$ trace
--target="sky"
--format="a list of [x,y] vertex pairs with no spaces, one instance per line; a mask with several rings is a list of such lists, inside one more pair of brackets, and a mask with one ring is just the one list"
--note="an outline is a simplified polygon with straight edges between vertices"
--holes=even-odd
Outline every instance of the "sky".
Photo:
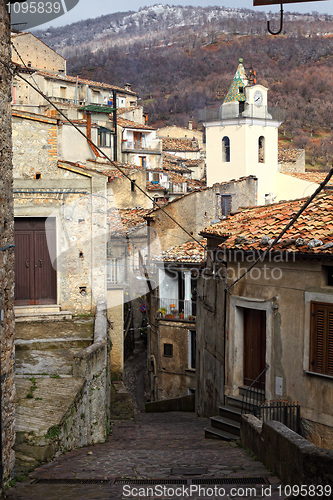
[[[280,6],[276,5],[265,7],[253,7],[253,0],[128,0],[120,6],[120,2],[113,0],[80,0],[78,4],[71,11],[52,21],[38,27],[38,29],[45,29],[50,26],[61,26],[89,18],[93,18],[112,13],[132,10],[136,11],[141,7],[157,4],[182,5],[205,6],[213,5],[237,8],[253,8],[254,10],[279,12]],[[327,13],[333,15],[333,0],[327,0],[323,1],[314,1],[303,3],[295,3],[283,6],[285,11],[299,12],[303,13],[316,11],[322,13]]]

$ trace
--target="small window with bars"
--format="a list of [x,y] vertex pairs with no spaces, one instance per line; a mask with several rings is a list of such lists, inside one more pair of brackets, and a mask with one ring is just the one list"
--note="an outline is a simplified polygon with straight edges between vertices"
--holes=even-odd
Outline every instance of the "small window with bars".
[[316,302],[311,302],[311,319],[310,342],[310,371],[321,374],[333,376],[333,304]]
[[164,343],[164,356],[167,357],[172,357],[173,355],[173,344],[168,343]]

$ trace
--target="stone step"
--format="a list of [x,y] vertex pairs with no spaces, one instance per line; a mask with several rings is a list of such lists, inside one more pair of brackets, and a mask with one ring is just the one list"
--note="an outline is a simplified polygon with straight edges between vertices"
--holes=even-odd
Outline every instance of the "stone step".
[[58,312],[62,309],[61,308],[58,304],[47,304],[43,305],[31,305],[15,306],[14,308],[15,314],[19,314],[20,315],[33,313],[37,311],[42,312],[52,312],[50,313]]
[[62,311],[46,312],[37,310],[33,312],[27,313],[22,313],[15,310],[15,322],[33,322],[56,321],[60,321],[71,320],[73,316],[70,311]]
[[239,439],[239,436],[236,435],[223,430],[211,427],[208,427],[204,429],[206,438],[215,439],[221,439],[227,441],[231,441]]
[[[256,387],[255,391],[259,401],[265,401],[265,391],[261,389],[257,389]],[[239,386],[239,392],[240,396],[245,396],[247,391],[250,388],[247,386]]]
[[240,422],[241,420],[241,408],[239,408],[232,406],[228,405],[224,405],[224,406],[219,407],[219,415],[222,417],[228,418],[236,422]]
[[218,415],[216,416],[210,417],[210,419],[211,427],[219,429],[235,435],[240,436],[240,422],[235,422],[237,421]]
[[36,339],[15,339],[15,345],[16,351],[21,350],[37,350],[62,349],[79,348],[83,348],[87,347],[92,344],[91,339],[82,337],[67,337],[65,338],[58,338]]

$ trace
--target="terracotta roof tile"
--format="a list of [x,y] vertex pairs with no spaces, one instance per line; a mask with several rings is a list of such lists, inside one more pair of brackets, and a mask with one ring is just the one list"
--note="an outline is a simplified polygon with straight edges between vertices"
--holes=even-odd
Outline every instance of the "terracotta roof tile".
[[114,236],[121,235],[147,225],[147,223],[144,217],[149,210],[138,207],[139,208],[119,209],[115,208],[108,211],[107,220],[110,228],[110,234]]
[[153,260],[157,261],[168,262],[176,262],[192,264],[200,264],[204,263],[205,259],[205,248],[207,243],[206,239],[201,239],[198,243],[193,240],[188,241],[180,245],[172,247],[168,251],[163,251],[161,255],[153,257]]
[[279,148],[278,151],[278,161],[279,163],[286,162],[296,162],[298,158],[304,154],[305,150],[303,149],[285,149]]
[[132,121],[121,117],[118,117],[117,120],[117,124],[122,127],[125,128],[148,130],[152,131],[153,130],[157,130],[153,127],[138,123]]
[[[134,95],[138,95],[134,92],[106,83],[93,81],[81,78],[78,78],[78,83],[85,84],[89,85],[93,87],[98,87],[108,89],[117,90],[124,93]],[[35,74],[44,76],[51,79],[71,82],[72,83],[76,83],[77,77],[72,76],[68,75],[60,75],[43,71],[37,71]]]
[[[327,175],[327,173],[323,172],[307,172],[303,173],[286,173],[286,175],[288,175],[304,180],[314,183],[321,184],[319,183],[323,182]],[[331,185],[333,184],[332,177],[327,185]]]
[[162,147],[163,151],[189,152],[197,152],[200,150],[197,139],[189,139],[185,138],[181,139],[169,138],[162,138]]
[[[218,236],[225,239],[219,248],[248,250],[263,252],[271,242],[291,220],[305,202],[306,198],[269,205],[248,208],[214,225],[207,227],[201,234],[206,235]],[[300,254],[333,254],[333,194],[328,191],[322,191],[315,199],[276,245],[272,251],[279,250],[290,251]]]

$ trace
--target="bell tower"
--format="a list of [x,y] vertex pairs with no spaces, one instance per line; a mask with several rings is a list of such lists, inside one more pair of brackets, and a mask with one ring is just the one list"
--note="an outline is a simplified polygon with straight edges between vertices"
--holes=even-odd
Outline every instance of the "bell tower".
[[255,175],[258,179],[258,204],[265,204],[265,194],[271,193],[274,197],[276,189],[275,184],[276,174],[278,170],[278,128],[282,122],[274,120],[268,111],[267,100],[268,89],[261,85],[257,84],[253,78],[248,77],[243,65],[243,60],[239,58],[239,64],[230,88],[220,108],[219,119],[215,121],[205,123],[206,131],[207,173],[207,183],[209,187],[218,182],[227,181],[245,176]]

